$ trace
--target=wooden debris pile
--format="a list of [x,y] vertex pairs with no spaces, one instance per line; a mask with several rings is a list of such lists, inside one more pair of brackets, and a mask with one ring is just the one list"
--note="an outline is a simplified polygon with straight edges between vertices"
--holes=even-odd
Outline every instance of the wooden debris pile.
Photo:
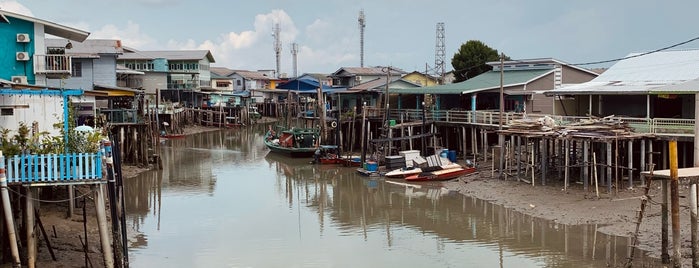
[[590,117],[573,123],[562,125],[558,125],[555,120],[548,116],[535,119],[528,118],[512,120],[508,125],[508,130],[519,132],[523,131],[528,132],[540,132],[557,135],[562,138],[569,135],[580,136],[598,137],[609,136],[621,136],[635,133],[632,128],[627,123],[612,115],[601,118],[597,117]]
[[553,130],[558,127],[555,120],[548,116],[543,117],[535,119],[527,118],[511,120],[507,127],[511,130],[520,131],[524,130],[527,131],[534,131],[545,132]]
[[619,118],[615,118],[613,114],[602,118],[596,117],[591,117],[586,119],[582,119],[575,123],[568,124],[557,130],[557,133],[561,136],[573,135],[578,136],[620,136],[632,134],[634,133],[633,128],[628,125],[628,123],[623,121]]

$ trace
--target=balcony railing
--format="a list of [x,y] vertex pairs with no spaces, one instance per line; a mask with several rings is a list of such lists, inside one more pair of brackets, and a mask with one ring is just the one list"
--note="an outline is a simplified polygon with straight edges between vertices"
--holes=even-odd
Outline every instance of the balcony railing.
[[64,55],[34,55],[34,72],[37,74],[71,74],[72,70],[72,60],[70,56]]

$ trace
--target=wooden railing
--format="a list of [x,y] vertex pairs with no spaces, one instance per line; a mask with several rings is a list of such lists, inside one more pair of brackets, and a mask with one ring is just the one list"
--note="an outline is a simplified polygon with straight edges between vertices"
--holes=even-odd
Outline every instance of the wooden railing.
[[96,182],[101,180],[102,176],[102,157],[101,153],[76,153],[72,154],[58,154],[36,155],[16,155],[8,157],[6,160],[7,179],[8,183],[34,184],[39,183],[75,183]]
[[[415,109],[395,109],[389,111],[389,118],[400,122],[401,119],[405,121],[422,120],[423,112],[426,120],[438,122],[472,124],[479,125],[498,126],[500,118],[498,111],[482,111],[444,110],[438,111]],[[694,136],[694,131],[695,119],[653,118],[615,117],[615,118],[627,123],[635,132],[653,134],[663,136],[667,136],[690,137]],[[526,118],[539,119],[547,116],[553,119],[559,125],[564,125],[577,122],[581,119],[589,118],[582,116],[569,116],[538,114],[526,114]],[[503,114],[503,124],[509,124],[512,120],[524,118],[525,114],[521,113],[508,112]],[[376,115],[381,115],[386,110],[374,108],[367,108],[367,114]]]

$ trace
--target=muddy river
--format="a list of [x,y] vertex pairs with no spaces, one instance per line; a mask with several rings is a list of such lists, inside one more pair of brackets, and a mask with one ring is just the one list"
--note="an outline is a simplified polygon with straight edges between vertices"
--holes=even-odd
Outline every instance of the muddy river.
[[[293,159],[271,153],[263,144],[264,126],[234,129],[197,134],[185,138],[165,141],[162,145],[163,170],[146,172],[125,182],[127,217],[130,235],[130,267],[611,267],[623,266],[629,254],[629,238],[609,236],[596,231],[597,226],[566,226],[528,216],[497,205],[442,189],[438,183],[406,185],[401,181],[359,176],[354,168],[328,165],[311,165],[308,159]],[[660,265],[637,250],[634,267]]]

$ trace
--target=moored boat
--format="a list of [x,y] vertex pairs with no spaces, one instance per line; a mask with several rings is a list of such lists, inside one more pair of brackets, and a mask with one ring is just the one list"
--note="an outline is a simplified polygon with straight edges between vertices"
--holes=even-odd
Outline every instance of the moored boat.
[[292,157],[312,157],[317,149],[316,142],[319,136],[318,130],[314,128],[294,128],[281,131],[278,133],[271,129],[264,135],[264,143],[272,152],[286,155]]
[[444,169],[428,172],[423,172],[409,176],[404,179],[407,181],[441,181],[453,179],[464,175],[472,173],[476,171],[476,167],[467,167],[465,168],[460,166],[454,168]]
[[384,177],[391,178],[404,178],[424,172],[428,172],[447,169],[456,168],[460,168],[461,166],[455,163],[450,163],[445,165],[439,166],[422,168],[418,167],[407,167],[396,169],[386,173]]

